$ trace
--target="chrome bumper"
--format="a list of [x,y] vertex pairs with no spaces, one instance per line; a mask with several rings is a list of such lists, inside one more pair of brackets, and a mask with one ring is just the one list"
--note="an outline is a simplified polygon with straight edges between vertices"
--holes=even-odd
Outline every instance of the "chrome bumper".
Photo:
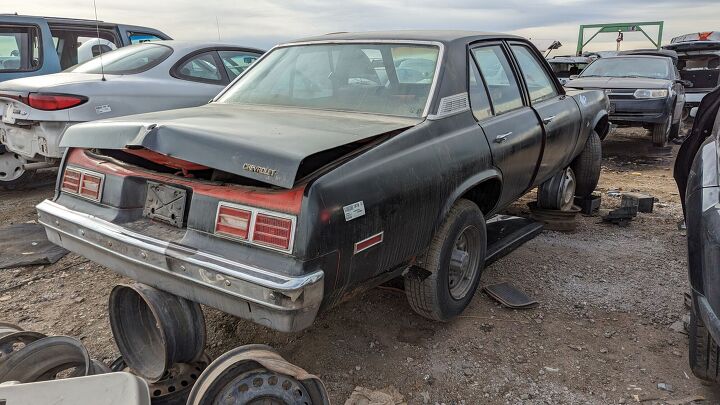
[[183,246],[144,235],[90,215],[72,210],[46,199],[37,206],[39,221],[45,228],[50,241],[132,279],[188,299],[284,332],[299,331],[310,326],[318,312],[323,296],[323,270],[296,277],[279,274]]

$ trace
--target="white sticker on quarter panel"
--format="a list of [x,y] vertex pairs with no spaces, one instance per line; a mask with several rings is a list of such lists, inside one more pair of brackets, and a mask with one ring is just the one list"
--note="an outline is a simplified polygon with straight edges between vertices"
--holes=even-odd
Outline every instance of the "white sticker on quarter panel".
[[358,202],[354,203],[343,207],[346,222],[351,220],[365,215],[364,204],[362,200]]
[[97,106],[95,108],[96,113],[99,114],[107,113],[112,111],[110,106],[106,104],[107,105],[103,105]]

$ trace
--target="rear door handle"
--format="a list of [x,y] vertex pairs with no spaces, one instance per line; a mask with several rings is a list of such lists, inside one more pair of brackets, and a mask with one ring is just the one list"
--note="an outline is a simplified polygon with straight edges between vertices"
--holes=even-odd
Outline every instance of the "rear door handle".
[[546,125],[553,121],[556,117],[556,115],[551,116],[547,117],[542,120],[543,124],[547,124]]
[[508,136],[512,135],[512,132],[506,132],[508,133],[497,135],[495,138],[495,142],[497,143],[501,143],[505,141]]

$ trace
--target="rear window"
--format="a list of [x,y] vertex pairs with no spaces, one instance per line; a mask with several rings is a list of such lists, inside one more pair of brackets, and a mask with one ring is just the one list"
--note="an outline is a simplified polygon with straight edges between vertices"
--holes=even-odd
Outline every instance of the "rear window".
[[30,71],[38,69],[41,66],[39,44],[39,35],[38,28],[33,26],[0,26],[0,72],[5,71]]
[[151,43],[144,43],[130,46],[116,50],[102,56],[102,58],[97,57],[70,69],[67,71],[82,73],[99,73],[123,75],[140,73],[148,70],[158,65],[170,56],[173,52],[170,47],[163,45]]
[[690,56],[680,57],[678,63],[678,70],[716,70],[720,69],[720,55],[711,54],[709,55],[696,55]]

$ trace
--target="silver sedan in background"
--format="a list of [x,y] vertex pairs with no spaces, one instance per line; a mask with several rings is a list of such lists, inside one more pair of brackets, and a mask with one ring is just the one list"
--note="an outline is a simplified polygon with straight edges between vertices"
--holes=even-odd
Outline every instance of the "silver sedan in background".
[[67,128],[76,123],[140,113],[196,106],[207,103],[265,51],[228,44],[173,41],[157,41],[128,46],[92,59],[60,73],[12,80],[0,83],[0,182],[0,188],[10,189],[30,180],[34,170],[57,165],[64,151],[59,147],[60,139]]

